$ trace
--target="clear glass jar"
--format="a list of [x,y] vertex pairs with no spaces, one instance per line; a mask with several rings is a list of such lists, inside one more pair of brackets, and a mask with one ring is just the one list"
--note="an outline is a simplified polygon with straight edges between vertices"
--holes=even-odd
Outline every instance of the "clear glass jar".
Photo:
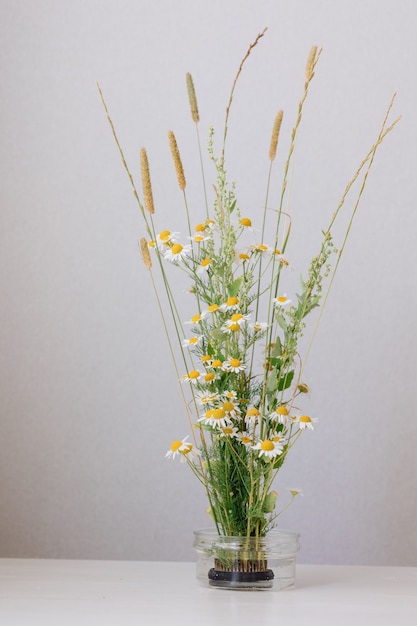
[[299,548],[299,537],[297,533],[276,529],[272,530],[264,537],[242,537],[220,536],[215,529],[203,529],[194,532],[194,547],[197,553],[196,575],[199,582],[204,587],[224,589],[247,590],[276,591],[293,588],[295,584],[295,573],[296,553]]

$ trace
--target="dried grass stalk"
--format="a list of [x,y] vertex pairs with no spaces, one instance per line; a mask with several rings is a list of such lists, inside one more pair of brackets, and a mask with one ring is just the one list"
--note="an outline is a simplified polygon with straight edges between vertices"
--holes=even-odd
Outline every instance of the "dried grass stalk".
[[175,136],[172,130],[168,132],[169,143],[172,155],[177,177],[178,183],[181,190],[184,190],[186,186],[186,181],[185,177],[182,163],[178,147]]
[[142,148],[140,152],[140,160],[144,201],[146,210],[151,214],[155,213],[154,206],[152,188],[150,175],[149,166],[147,155],[145,148]]
[[189,100],[191,111],[192,118],[195,123],[198,123],[200,119],[199,114],[198,106],[196,96],[193,80],[191,74],[187,72],[186,77],[187,87]]
[[275,159],[277,150],[279,135],[282,121],[283,117],[283,112],[281,109],[276,116],[273,127],[271,141],[270,145],[269,158],[272,162]]
[[150,255],[147,241],[145,237],[142,237],[139,242],[139,246],[142,258],[144,263],[147,268],[147,269],[151,269],[152,265],[152,263]]

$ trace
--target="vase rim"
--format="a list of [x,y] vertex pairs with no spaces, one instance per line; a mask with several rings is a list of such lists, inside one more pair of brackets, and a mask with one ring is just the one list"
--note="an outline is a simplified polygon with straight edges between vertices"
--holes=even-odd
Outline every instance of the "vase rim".
[[218,537],[230,539],[261,539],[269,537],[276,537],[278,536],[298,539],[301,535],[297,532],[279,528],[274,528],[267,532],[266,535],[257,537],[253,536],[240,535],[242,536],[228,535],[220,534],[215,527],[207,528],[198,529],[194,531],[194,535],[198,535],[200,536],[205,535],[211,537]]

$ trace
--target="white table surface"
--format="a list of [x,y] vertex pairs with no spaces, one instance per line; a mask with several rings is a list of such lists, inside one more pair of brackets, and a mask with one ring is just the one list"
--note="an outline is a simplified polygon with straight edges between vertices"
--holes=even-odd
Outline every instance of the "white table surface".
[[417,626],[417,568],[405,567],[374,567],[297,565],[296,590],[280,592],[243,592],[207,589],[198,586],[195,576],[195,566],[191,563],[116,561],[0,559],[0,626],[7,626],[157,626],[161,625],[226,626],[266,626],[270,625],[299,626]]

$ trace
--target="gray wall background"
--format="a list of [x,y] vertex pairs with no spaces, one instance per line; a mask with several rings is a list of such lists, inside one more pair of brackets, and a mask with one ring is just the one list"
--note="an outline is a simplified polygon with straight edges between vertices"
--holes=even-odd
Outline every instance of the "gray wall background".
[[42,557],[163,560],[192,559],[192,529],[208,525],[205,496],[186,466],[163,459],[171,439],[186,435],[187,424],[149,281],[138,254],[137,241],[145,232],[99,101],[95,81],[100,82],[134,175],[140,180],[138,153],[146,145],[151,165],[158,225],[175,231],[183,218],[182,199],[177,188],[166,139],[169,128],[176,132],[186,169],[190,203],[198,221],[203,211],[194,129],[189,113],[184,76],[193,73],[199,100],[203,144],[211,123],[220,131],[231,83],[247,46],[266,25],[270,30],[251,56],[238,88],[230,120],[229,173],[237,182],[241,206],[254,218],[264,199],[270,131],[278,107],[286,111],[274,190],[276,200],[282,164],[303,83],[306,56],[314,43],[324,49],[304,118],[292,179],[291,208],[294,215],[293,247],[301,252],[295,263],[297,275],[313,252],[349,178],[376,135],[392,92],[399,90],[395,112],[404,115],[401,124],[380,150],[305,375],[312,391],[305,408],[320,420],[314,433],[307,433],[293,452],[277,483],[278,492],[295,485],[305,492],[282,519],[282,526],[302,533],[300,562],[417,565],[416,357],[416,292],[417,6],[413,0],[176,0],[36,0],[2,0],[0,5],[1,129],[0,154],[1,179],[0,466],[0,557]]

